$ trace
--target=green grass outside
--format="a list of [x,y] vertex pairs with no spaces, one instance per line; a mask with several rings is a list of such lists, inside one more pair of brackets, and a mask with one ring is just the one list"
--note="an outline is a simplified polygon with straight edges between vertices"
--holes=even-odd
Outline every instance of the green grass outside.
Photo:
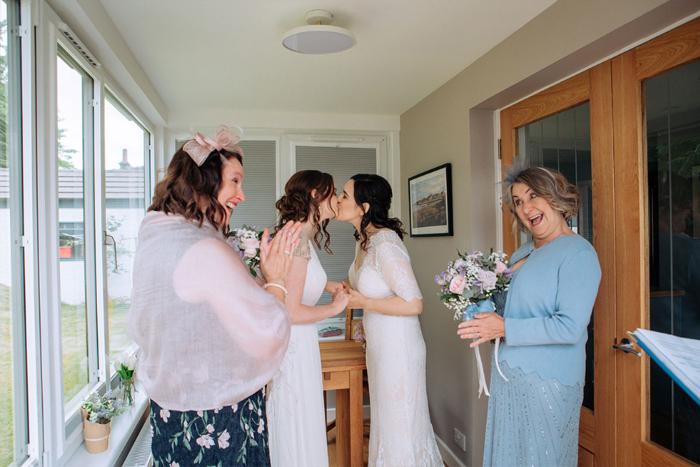
[[128,338],[127,331],[127,318],[131,303],[131,299],[125,300],[116,299],[108,301],[108,307],[110,346],[110,362],[115,359],[127,348],[131,345],[132,341]]
[[12,395],[12,351],[11,328],[10,288],[0,284],[0,466],[5,467],[13,462],[14,433]]
[[88,382],[87,331],[85,304],[73,305],[61,303],[61,328],[62,336],[64,401],[68,402],[82,390]]
[[[86,313],[84,304],[70,305],[63,303],[61,307],[61,317],[63,352],[64,401],[69,401],[84,388],[88,381],[87,336]],[[12,335],[10,297],[10,289],[0,284],[0,467],[6,467],[13,462],[14,435],[13,431],[12,376]],[[131,343],[126,331],[130,300],[109,300],[110,359],[112,360],[121,354]]]

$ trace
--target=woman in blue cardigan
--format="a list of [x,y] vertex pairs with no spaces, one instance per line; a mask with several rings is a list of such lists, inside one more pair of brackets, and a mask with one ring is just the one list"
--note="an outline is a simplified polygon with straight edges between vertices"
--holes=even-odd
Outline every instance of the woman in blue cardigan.
[[477,319],[460,323],[458,333],[462,339],[476,339],[472,347],[493,339],[504,339],[498,358],[507,382],[496,371],[492,372],[483,466],[535,465],[540,466],[577,466],[579,418],[582,401],[585,370],[587,329],[601,277],[601,271],[595,250],[586,240],[572,231],[567,221],[579,211],[577,189],[555,170],[542,167],[532,167],[507,175],[505,200],[514,218],[514,229],[530,232],[534,240],[521,246],[510,258],[515,272],[510,285],[503,318],[495,313],[476,314]]

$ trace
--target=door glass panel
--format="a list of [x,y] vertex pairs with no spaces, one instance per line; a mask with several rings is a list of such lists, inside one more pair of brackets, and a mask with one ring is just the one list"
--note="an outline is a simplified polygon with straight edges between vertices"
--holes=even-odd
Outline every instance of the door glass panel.
[[[688,338],[700,339],[700,62],[696,62],[645,82],[649,205],[649,225],[650,298],[649,321],[652,330]],[[650,440],[696,463],[700,463],[700,407],[652,361],[650,369]]]
[[63,386],[64,400],[69,409],[78,403],[76,396],[88,385],[88,348],[86,302],[85,223],[84,188],[84,87],[86,78],[59,56],[57,62],[58,152],[58,205],[59,235],[58,242],[60,265],[60,278],[61,320],[63,363]]
[[[110,362],[114,361],[118,356],[131,347],[132,342],[127,335],[126,322],[131,302],[132,274],[134,254],[136,249],[138,229],[145,214],[145,174],[146,146],[149,134],[136,123],[131,115],[106,99],[105,104],[105,159],[106,231],[110,238],[111,245],[107,246],[107,264]],[[110,371],[114,373],[114,367],[110,364]]]
[[[585,103],[518,129],[519,157],[528,157],[531,166],[542,166],[558,170],[573,184],[577,187],[580,199],[579,213],[568,222],[572,230],[582,236],[592,244],[593,240],[591,150],[590,131],[590,103]],[[588,328],[588,339],[586,345],[586,370],[583,406],[594,410],[594,320],[592,315]],[[531,237],[523,235],[522,242],[530,241]]]

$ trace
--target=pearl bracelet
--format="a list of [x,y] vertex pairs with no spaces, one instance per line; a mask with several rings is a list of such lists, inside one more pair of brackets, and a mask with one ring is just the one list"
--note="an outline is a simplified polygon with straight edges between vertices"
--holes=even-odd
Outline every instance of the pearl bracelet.
[[287,289],[283,286],[275,283],[267,283],[262,286],[263,290],[267,289],[269,287],[276,287],[280,289],[284,292],[284,296],[285,300],[286,300],[288,293]]

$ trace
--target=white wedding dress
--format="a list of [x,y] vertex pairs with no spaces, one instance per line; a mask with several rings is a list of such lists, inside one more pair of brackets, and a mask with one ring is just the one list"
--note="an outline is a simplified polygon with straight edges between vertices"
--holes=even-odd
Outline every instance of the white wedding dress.
[[[426,388],[426,351],[418,316],[391,316],[365,309],[363,323],[366,340],[366,349],[371,416],[369,451],[369,466],[443,466],[429,416]],[[401,240],[395,232],[383,229],[370,238],[367,255],[356,272],[354,261],[350,268],[349,275],[351,286],[368,298],[382,299],[398,296],[407,301],[422,297],[412,270],[408,253]]]
[[[288,349],[280,368],[274,377],[270,385],[267,409],[271,463],[273,467],[328,467],[328,456],[320,354],[316,323],[291,325],[291,334]],[[319,300],[327,282],[327,276],[310,241],[305,236],[294,254],[308,259],[307,274],[301,303],[305,305],[314,306]]]

